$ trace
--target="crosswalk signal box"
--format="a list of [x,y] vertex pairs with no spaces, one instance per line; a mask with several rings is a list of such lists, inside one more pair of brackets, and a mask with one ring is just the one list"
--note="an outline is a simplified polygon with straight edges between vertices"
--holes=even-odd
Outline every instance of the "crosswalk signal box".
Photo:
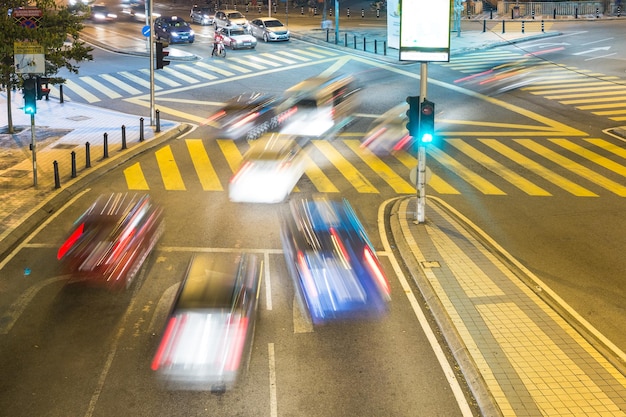
[[169,51],[165,51],[164,48],[169,45],[162,42],[156,42],[155,47],[156,45],[156,69],[161,69],[170,64],[170,60],[164,59],[169,55]]
[[435,138],[435,103],[425,99],[424,101],[420,103],[419,135],[419,139],[421,143],[425,144],[429,144],[433,142]]
[[28,78],[23,80],[23,90],[24,106],[23,108],[25,113],[33,115],[36,114],[37,88],[37,83],[35,78]]

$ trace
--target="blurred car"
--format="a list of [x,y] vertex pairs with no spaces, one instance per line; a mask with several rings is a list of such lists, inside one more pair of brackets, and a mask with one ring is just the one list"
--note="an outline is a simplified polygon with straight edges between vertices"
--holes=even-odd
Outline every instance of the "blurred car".
[[[128,19],[133,20],[139,22],[146,23],[147,21],[146,5],[144,3],[132,2],[126,2],[122,4],[122,14],[126,16]],[[159,13],[153,11],[153,15],[155,19],[161,16]]]
[[249,28],[249,23],[245,16],[236,10],[222,10],[216,12],[214,18],[213,24],[216,31],[220,28],[235,27],[247,29]]
[[276,41],[288,41],[290,38],[290,32],[279,20],[271,17],[260,17],[262,18],[253,19],[250,23],[250,31],[253,36],[263,39],[265,42]]
[[364,136],[361,146],[369,149],[374,153],[378,155],[387,155],[407,148],[412,142],[412,137],[409,133],[406,126],[408,119],[406,113],[408,109],[408,104],[404,103],[392,108],[376,119],[371,125],[369,129]]
[[167,386],[176,389],[209,390],[224,390],[232,387],[249,360],[252,346],[258,306],[259,290],[262,278],[263,264],[255,254],[218,254],[200,253],[192,258],[177,294],[162,337],[150,367],[164,379]]
[[195,34],[187,22],[183,19],[177,16],[163,16],[156,19],[154,25],[155,37],[159,40],[164,39],[170,43],[182,43],[184,42],[193,43],[195,39]]
[[239,49],[247,48],[254,49],[257,44],[256,38],[251,35],[246,29],[239,27],[226,27],[217,30],[222,34],[223,38],[224,45],[229,47],[234,50]]
[[298,296],[315,325],[324,324],[338,320],[379,317],[386,312],[390,298],[390,286],[379,262],[375,251],[362,225],[347,200],[332,200],[322,197],[317,197],[290,201],[289,213],[282,217],[281,236],[286,261],[294,281]]
[[196,23],[202,25],[212,25],[214,21],[215,14],[209,6],[204,6],[194,5],[190,12],[190,19],[191,23]]
[[306,170],[306,164],[307,160],[305,152],[293,138],[272,133],[265,135],[253,143],[250,148],[244,155],[242,163],[229,182],[229,197],[232,202],[270,203],[277,203],[286,199]]
[[104,23],[116,21],[118,16],[114,13],[110,11],[106,5],[102,4],[99,4],[90,6],[90,20],[95,23]]
[[241,94],[227,101],[224,107],[211,116],[207,121],[207,124],[211,124],[220,129],[220,136],[236,140],[241,139],[256,139],[264,133],[278,125],[275,109],[279,102],[277,98],[273,96],[256,92]]
[[141,196],[118,193],[105,196],[100,196],[74,224],[71,232],[58,250],[57,257],[61,262],[62,272],[72,275],[70,281],[85,281],[97,285],[103,285],[111,289],[119,289],[128,288],[145,260],[155,246],[164,230],[163,213],[161,208],[154,204],[148,195]]

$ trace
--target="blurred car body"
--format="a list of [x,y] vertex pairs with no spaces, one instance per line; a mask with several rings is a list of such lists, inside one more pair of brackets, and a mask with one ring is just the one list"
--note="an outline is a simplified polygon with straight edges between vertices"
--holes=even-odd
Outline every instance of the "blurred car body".
[[237,27],[247,29],[249,28],[249,23],[245,16],[236,10],[222,10],[216,12],[215,15],[213,24],[215,29],[231,27]]
[[[122,14],[128,17],[128,19],[133,20],[138,22],[147,23],[147,18],[146,7],[145,3],[141,2],[126,2],[122,4]],[[159,13],[153,11],[153,16],[155,19],[161,16]]]
[[195,39],[195,34],[187,22],[183,19],[177,16],[163,16],[156,19],[154,25],[155,37],[159,40],[164,39],[170,43],[185,43],[183,42],[193,43]]
[[265,135],[253,143],[250,148],[244,155],[242,163],[229,182],[229,197],[232,202],[270,203],[277,203],[286,199],[306,170],[306,157],[305,152],[292,137],[273,133]]
[[245,139],[251,140],[257,138],[267,131],[274,128],[278,125],[278,120],[275,109],[279,102],[276,97],[261,93],[255,92],[241,94],[232,98],[226,102],[225,106],[215,113],[207,120],[207,124],[211,124],[220,129],[220,136],[234,140]]
[[263,17],[254,19],[250,23],[250,31],[253,36],[263,39],[265,42],[276,41],[288,41],[290,38],[290,32],[279,20],[271,17]]
[[263,264],[255,254],[213,254],[203,253],[194,255],[188,267],[183,281],[180,286],[159,345],[150,367],[160,375],[169,387],[177,389],[208,390],[219,390],[231,388],[242,370],[247,364],[252,346],[258,306],[259,290],[262,278]]
[[285,94],[285,100],[279,109],[281,113],[285,112],[289,114],[280,130],[281,133],[301,136],[320,137],[330,138],[348,125],[353,119],[353,114],[357,105],[359,88],[352,76],[340,75],[342,76],[330,77],[320,76],[307,79],[288,89]]
[[214,20],[215,15],[212,10],[209,6],[202,6],[194,5],[190,12],[190,19],[191,23],[197,23],[201,25],[212,25]]
[[223,43],[227,46],[234,50],[237,49],[242,49],[246,48],[253,49],[257,46],[257,42],[256,38],[249,33],[246,29],[239,27],[224,27],[217,30],[223,35]]
[[317,325],[339,320],[378,317],[386,312],[390,294],[390,287],[376,255],[375,251],[354,211],[347,200],[332,200],[321,197],[289,201],[289,213],[282,218],[281,236],[285,257],[299,295],[313,323]]
[[95,23],[105,23],[112,22],[116,21],[118,16],[114,13],[109,10],[106,5],[102,4],[98,4],[90,6],[90,20]]
[[364,136],[361,146],[369,149],[374,153],[378,155],[386,155],[407,148],[412,142],[412,137],[409,133],[406,126],[408,118],[406,114],[409,104],[403,103],[392,108],[376,119],[371,125],[369,129]]
[[155,205],[147,194],[142,196],[117,193],[106,196],[100,196],[74,224],[72,231],[58,250],[57,257],[61,262],[63,272],[72,276],[71,281],[83,280],[98,285],[103,285],[111,289],[121,289],[129,287],[136,274],[164,231],[163,213],[161,208]]

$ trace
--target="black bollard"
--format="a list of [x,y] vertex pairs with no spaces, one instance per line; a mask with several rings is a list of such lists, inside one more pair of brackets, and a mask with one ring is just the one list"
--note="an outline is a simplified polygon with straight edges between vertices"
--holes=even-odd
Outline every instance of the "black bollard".
[[375,17],[380,18],[380,9],[377,9],[376,14],[378,15]]
[[326,42],[329,42],[329,30],[327,27],[326,32]]
[[63,90],[63,84],[60,84],[59,86],[60,102],[61,103],[65,102],[64,101]]
[[363,51],[366,52],[366,39],[364,36],[363,41]]
[[525,24],[523,20],[521,23],[521,30],[522,34],[525,33]]
[[490,19],[493,19],[493,9],[490,9]]
[[108,150],[108,133],[104,133],[103,140],[104,150],[103,155],[103,159],[105,159],[109,157]]
[[139,131],[140,136],[139,141],[142,142],[144,141],[144,119],[142,116],[140,119],[140,133]]
[[365,12],[364,14],[364,10],[362,7],[361,12],[361,17],[364,18]]
[[71,154],[71,178],[76,178],[77,174],[76,165],[76,155],[75,151],[72,151]]
[[545,30],[544,24],[544,20],[542,18],[541,25],[541,32],[543,33]]
[[502,24],[502,33],[505,33],[505,22],[503,19]]
[[160,111],[158,109],[155,111],[156,117],[156,132],[160,132],[161,131],[160,126]]
[[90,143],[88,142],[87,141],[85,145],[86,149],[85,151],[86,159],[86,168],[90,168],[91,167],[90,154]]
[[377,54],[377,41],[375,38],[374,43],[374,53]]
[[486,31],[486,20],[483,20],[483,33],[487,32]]
[[553,19],[556,19],[556,14],[557,10],[558,9],[554,8],[553,15]]
[[122,142],[122,150],[123,150],[127,149],[126,134],[126,130],[125,125],[123,125],[121,126],[122,134],[121,138]]
[[53,167],[55,183],[55,188],[57,189],[61,187],[60,182],[58,166],[58,163],[55,159],[53,162]]
[[351,9],[347,8],[347,16],[349,19],[350,15],[350,10]]
[[357,49],[357,36],[355,35],[354,34],[353,39],[354,49]]
[[344,46],[348,47],[347,46],[347,35],[348,37],[347,33],[344,33]]

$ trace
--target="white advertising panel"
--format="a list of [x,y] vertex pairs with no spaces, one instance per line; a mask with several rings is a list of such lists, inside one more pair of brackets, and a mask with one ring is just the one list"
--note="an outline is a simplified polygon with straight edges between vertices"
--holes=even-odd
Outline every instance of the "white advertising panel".
[[452,0],[447,1],[443,0],[400,0],[400,60],[415,61],[449,61],[450,45],[450,31],[451,9]]

